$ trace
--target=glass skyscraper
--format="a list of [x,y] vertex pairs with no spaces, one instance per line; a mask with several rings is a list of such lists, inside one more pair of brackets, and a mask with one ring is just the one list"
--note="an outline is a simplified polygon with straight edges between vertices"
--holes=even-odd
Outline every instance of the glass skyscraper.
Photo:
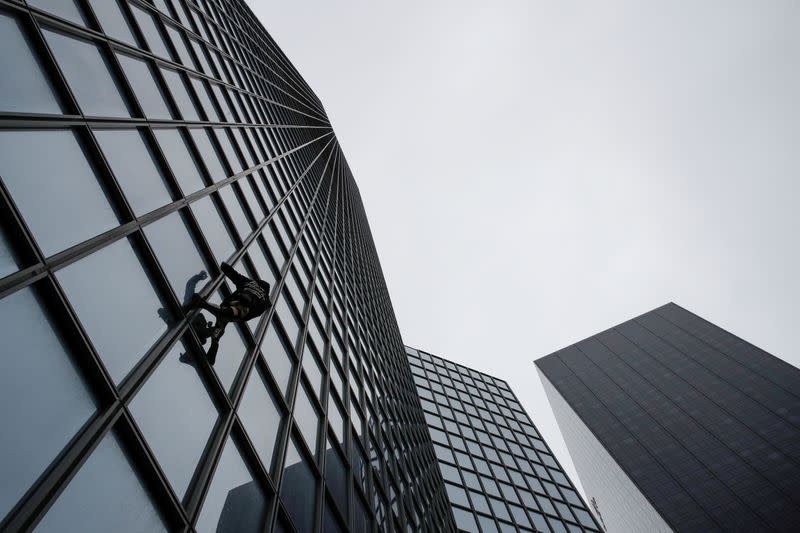
[[609,531],[651,532],[656,531],[699,532],[730,531],[800,531],[800,370],[686,310],[671,303],[535,361],[588,499],[596,506]]
[[563,533],[596,532],[600,529],[579,495],[506,382],[417,349],[405,347],[445,485],[448,498],[459,530],[472,533],[523,532]]
[[[455,529],[358,190],[319,100],[241,0],[0,0],[0,480],[0,529],[68,532],[451,531]],[[208,364],[199,330],[210,317],[184,307],[196,293],[217,303],[233,290],[218,268],[221,261],[272,284],[270,311],[244,326],[228,325],[214,367]]]

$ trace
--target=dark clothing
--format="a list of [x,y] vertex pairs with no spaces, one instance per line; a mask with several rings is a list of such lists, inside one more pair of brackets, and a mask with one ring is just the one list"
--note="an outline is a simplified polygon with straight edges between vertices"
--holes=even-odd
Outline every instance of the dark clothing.
[[215,361],[220,339],[228,323],[233,322],[244,322],[261,315],[269,308],[269,298],[270,284],[262,280],[252,280],[237,272],[228,263],[222,263],[220,267],[224,275],[231,279],[236,286],[236,290],[229,296],[224,299],[219,306],[200,300],[197,305],[213,314],[216,318],[216,323],[207,331],[211,341],[211,345],[207,355],[210,363],[213,365]]
[[243,315],[230,317],[234,320],[239,321],[247,321],[264,313],[269,307],[269,298],[270,284],[262,280],[252,280],[234,270],[231,266],[226,263],[222,263],[221,268],[223,274],[229,278],[236,286],[236,290],[221,303],[222,308],[235,306],[244,311]]

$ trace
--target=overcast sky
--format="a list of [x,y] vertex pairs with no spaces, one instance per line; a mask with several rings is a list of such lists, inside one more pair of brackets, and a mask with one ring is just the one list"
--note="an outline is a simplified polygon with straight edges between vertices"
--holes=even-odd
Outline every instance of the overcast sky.
[[323,102],[361,191],[404,342],[507,380],[574,481],[578,481],[532,361],[667,302],[675,302],[800,367],[797,345],[800,259],[798,248],[800,167],[800,4],[797,0],[709,1],[424,1],[382,2],[249,0],[256,13]]

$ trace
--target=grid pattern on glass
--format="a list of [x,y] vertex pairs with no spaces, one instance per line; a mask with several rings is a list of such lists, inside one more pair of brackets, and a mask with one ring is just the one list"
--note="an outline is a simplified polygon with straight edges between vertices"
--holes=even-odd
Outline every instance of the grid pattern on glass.
[[[791,530],[800,528],[800,424],[800,370],[673,303],[672,302],[536,361],[538,368],[666,522],[676,531]],[[616,511],[605,505],[603,515]]]
[[[0,83],[0,153],[6,154],[0,174],[0,310],[30,321],[9,336],[28,356],[3,359],[9,407],[31,398],[1,415],[9,448],[31,451],[26,461],[0,461],[0,477],[5,480],[0,511],[0,531],[46,528],[68,518],[81,526],[79,509],[101,506],[106,521],[121,517],[116,529],[133,531],[138,523],[182,531],[300,530],[456,530],[431,446],[358,190],[320,101],[241,0],[203,0],[23,2],[0,0],[0,47],[1,65],[12,68],[21,87]],[[208,363],[198,331],[201,315],[184,307],[195,293],[217,303],[232,291],[217,265],[224,259],[247,275],[270,281],[272,309],[246,326],[228,325],[215,366]],[[85,491],[92,481],[110,475],[117,491]],[[33,380],[49,392],[37,395],[19,389]],[[303,510],[291,503],[297,490],[304,491]],[[48,186],[31,192],[28,175]],[[33,446],[18,439],[48,433]]]
[[513,393],[504,381],[414,348],[405,348],[446,489],[448,500],[453,510],[457,527],[462,531],[483,533],[509,530],[551,532],[599,532],[600,528],[570,481]]

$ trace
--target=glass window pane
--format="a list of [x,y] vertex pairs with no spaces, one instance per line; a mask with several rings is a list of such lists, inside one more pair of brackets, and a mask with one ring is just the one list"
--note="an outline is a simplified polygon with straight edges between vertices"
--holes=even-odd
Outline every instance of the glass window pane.
[[171,17],[171,14],[165,2],[165,0],[154,0],[156,7],[160,12],[166,15]]
[[226,157],[230,166],[234,173],[237,173],[243,170],[243,168],[238,156],[236,153],[226,132],[226,128],[214,128],[213,130]]
[[299,429],[309,448],[312,453],[316,453],[316,448],[319,424],[319,416],[305,388],[302,384],[298,387],[294,410],[294,418]]
[[0,110],[14,112],[61,113],[61,108],[52,92],[52,88],[34,54],[30,44],[24,34],[23,29],[17,20],[0,13],[0,72],[15,74],[0,76]]
[[308,342],[306,342],[302,362],[303,371],[315,392],[317,397],[320,398],[323,379],[322,371],[319,364],[316,359]]
[[172,115],[167,105],[162,92],[155,80],[149,64],[143,59],[136,58],[118,52],[116,55],[146,117],[153,118],[171,119]]
[[172,201],[171,197],[160,170],[157,166],[152,153],[141,133],[137,128],[126,130],[95,130],[95,135],[114,174],[125,194],[135,214],[140,215],[147,213]]
[[329,489],[340,512],[346,516],[348,507],[347,504],[348,480],[347,473],[344,463],[338,451],[329,442],[326,451],[326,482]]
[[74,0],[28,0],[28,4],[46,11],[75,23],[85,26],[86,22],[83,16],[76,5]]
[[[220,380],[227,390],[230,390],[244,358],[247,347],[245,340],[237,323],[229,323],[223,336],[220,341],[219,348],[214,368],[217,373]],[[212,317],[208,316],[209,322]]]
[[208,95],[206,85],[200,79],[190,76],[190,80],[200,101],[202,107],[205,111],[209,121],[219,121],[220,119]]
[[254,241],[248,249],[248,252],[256,269],[257,274],[259,278],[270,283],[274,287],[275,285],[276,277],[258,241]]
[[196,527],[197,533],[258,532],[262,531],[266,510],[266,499],[263,490],[254,478],[248,466],[244,461],[236,443],[229,437],[226,443],[201,510]]
[[230,183],[217,191],[222,199],[242,239],[244,239],[250,234],[252,230],[244,211]]
[[235,122],[231,108],[229,107],[227,99],[223,93],[221,86],[215,83],[211,83],[212,92],[213,92],[222,111],[226,118],[222,121],[229,122]]
[[[86,157],[75,133],[70,130],[8,131],[0,131],[0,175],[42,250],[48,256],[103,232],[117,225],[117,219]],[[44,146],[49,157],[39,157]]]
[[231,132],[234,138],[234,142],[238,144],[240,150],[244,155],[248,169],[256,164],[242,134],[243,128],[231,128]]
[[268,367],[285,398],[288,391],[289,380],[292,372],[293,364],[292,360],[278,334],[274,318],[272,323],[269,327],[262,342],[261,350]]
[[206,128],[195,128],[189,130],[199,152],[202,156],[212,180],[216,182],[227,177],[227,172],[223,170],[222,166],[216,152],[210,140]]
[[276,303],[276,313],[280,319],[281,324],[286,332],[288,337],[292,341],[290,346],[293,350],[299,333],[299,328],[297,320],[287,301],[287,294],[284,290],[281,294]]
[[331,510],[329,499],[325,506],[325,510],[323,518],[323,533],[344,533],[344,531],[339,524],[337,520]]
[[130,410],[166,475],[179,497],[184,495],[204,450],[217,418],[217,411],[202,381],[194,362],[195,355],[180,341],[173,348],[130,403]]
[[210,76],[214,76],[213,72],[207,60],[203,50],[203,45],[197,40],[190,37],[190,42],[195,51],[196,55],[199,59],[202,68],[200,70],[204,73]]
[[112,531],[124,533],[143,533],[159,531],[167,531],[167,527],[138,476],[133,465],[122,448],[118,437],[112,432],[104,438],[37,526],[35,531],[60,533],[66,531],[94,532],[101,533]]
[[469,503],[467,499],[466,493],[463,488],[458,486],[447,483],[445,483],[445,486],[449,501],[452,503],[461,505],[469,507]]
[[91,6],[103,29],[108,36],[113,37],[132,45],[138,46],[129,25],[121,10],[117,0],[90,0]]
[[145,227],[144,231],[179,301],[185,306],[189,303],[194,293],[201,289],[205,285],[198,282],[208,277],[208,269],[186,224],[178,211],[165,217]]
[[[127,239],[122,239],[57,272],[57,277],[97,351],[115,382],[119,383],[141,357],[167,329],[168,313],[162,306],[152,283]],[[113,301],[109,301],[109,295],[113,295]]]
[[161,67],[161,72],[168,86],[184,120],[200,120],[199,116],[182,77],[177,71]]
[[153,131],[157,139],[175,177],[183,190],[184,195],[188,195],[205,187],[200,171],[181,134],[178,129],[154,129]]
[[466,510],[455,507],[452,508],[456,522],[456,524],[460,531],[472,533],[478,533],[479,530],[473,514]]
[[268,384],[264,380],[256,367],[252,372],[244,392],[240,406],[238,410],[240,418],[265,468],[270,471],[275,446],[281,421],[281,416],[275,401],[270,393]]
[[0,278],[17,271],[21,266],[12,250],[11,245],[4,229],[0,226]]
[[153,54],[167,59],[173,60],[158,29],[154,17],[143,9],[133,4],[130,5],[133,14],[141,30],[144,35],[150,50]]
[[234,242],[229,231],[223,221],[219,211],[209,195],[191,204],[191,208],[206,240],[219,261],[225,260],[231,256],[236,249]]
[[167,32],[169,35],[176,50],[177,50],[180,61],[183,65],[193,70],[197,70],[197,68],[189,53],[182,36],[182,33],[170,25],[166,25]]
[[96,409],[96,405],[85,386],[67,352],[67,347],[51,326],[42,303],[32,288],[25,288],[0,300],[0,335],[2,335],[4,356],[0,358],[0,405],[5,406],[0,412],[0,421],[4,429],[0,433],[0,480],[0,518],[6,515],[75,433],[79,430]]
[[316,480],[312,471],[300,453],[295,439],[291,438],[288,444],[284,466],[281,494],[281,500],[299,533],[313,532],[315,513]]
[[[496,525],[493,519],[489,517],[486,517],[482,515],[478,515],[479,520],[481,529],[482,529],[483,533],[499,533],[499,530]],[[547,531],[546,529],[541,531]]]
[[89,41],[72,38],[50,30],[44,30],[43,33],[81,108],[87,115],[108,116],[131,116],[110,70],[110,65],[98,47]]
[[261,205],[258,201],[253,190],[253,189],[248,176],[237,181],[245,197],[250,208],[258,223],[262,221],[265,216],[265,214],[261,207]]

